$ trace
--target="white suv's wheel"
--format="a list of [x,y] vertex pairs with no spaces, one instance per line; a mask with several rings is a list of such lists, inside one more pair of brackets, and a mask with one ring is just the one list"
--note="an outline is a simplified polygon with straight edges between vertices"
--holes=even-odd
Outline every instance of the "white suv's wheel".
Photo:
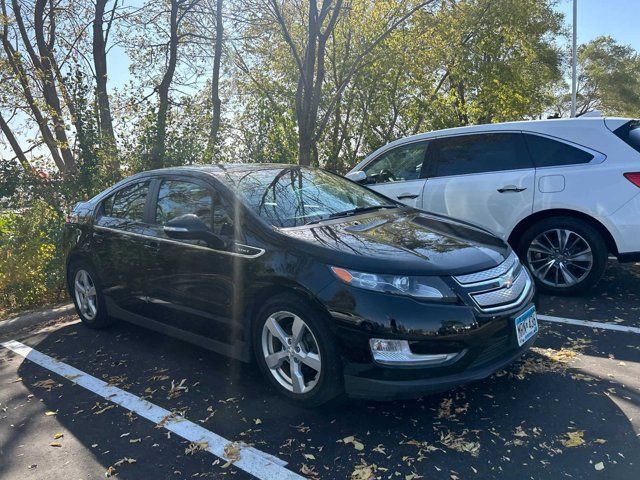
[[601,277],[606,266],[608,251],[601,235],[596,229],[584,221],[569,217],[555,217],[541,221],[532,226],[524,233],[518,246],[519,255],[529,268],[539,288],[550,293],[563,294],[570,294],[582,292],[596,284]]

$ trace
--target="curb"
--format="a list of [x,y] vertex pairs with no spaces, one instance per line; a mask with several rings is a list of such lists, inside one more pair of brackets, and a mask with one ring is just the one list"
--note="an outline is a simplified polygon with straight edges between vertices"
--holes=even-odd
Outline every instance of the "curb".
[[68,304],[45,310],[33,312],[23,315],[11,318],[0,322],[0,335],[4,335],[27,327],[31,327],[42,322],[58,319],[73,312],[74,310],[74,303]]

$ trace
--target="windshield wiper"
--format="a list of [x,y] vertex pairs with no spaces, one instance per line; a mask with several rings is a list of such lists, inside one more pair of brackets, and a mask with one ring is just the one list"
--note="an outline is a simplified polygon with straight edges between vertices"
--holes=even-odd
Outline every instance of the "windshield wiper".
[[398,205],[389,204],[387,205],[381,205],[366,207],[361,207],[341,212],[337,212],[333,213],[326,217],[319,219],[310,221],[304,224],[306,225],[310,225],[319,223],[328,220],[337,218],[348,217],[381,209],[394,208],[399,208]]

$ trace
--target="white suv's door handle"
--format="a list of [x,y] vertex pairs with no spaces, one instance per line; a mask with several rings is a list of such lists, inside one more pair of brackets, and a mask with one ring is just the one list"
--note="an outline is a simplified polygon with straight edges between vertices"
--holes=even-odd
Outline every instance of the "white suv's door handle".
[[526,187],[520,188],[514,185],[510,185],[503,187],[496,190],[500,193],[511,192],[521,192],[526,190]]
[[404,193],[397,196],[398,201],[399,200],[408,199],[414,199],[420,196],[419,195],[419,194]]

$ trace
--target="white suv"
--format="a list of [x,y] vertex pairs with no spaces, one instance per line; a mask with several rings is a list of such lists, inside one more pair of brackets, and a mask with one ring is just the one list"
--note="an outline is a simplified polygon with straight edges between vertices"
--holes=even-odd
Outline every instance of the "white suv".
[[609,253],[616,255],[620,261],[640,261],[640,121],[617,118],[578,118],[505,123],[456,128],[426,133],[398,140],[375,151],[348,173],[347,177],[408,205],[473,223],[493,232],[508,241],[530,268],[540,288],[556,293],[574,293],[594,285],[603,274]]

